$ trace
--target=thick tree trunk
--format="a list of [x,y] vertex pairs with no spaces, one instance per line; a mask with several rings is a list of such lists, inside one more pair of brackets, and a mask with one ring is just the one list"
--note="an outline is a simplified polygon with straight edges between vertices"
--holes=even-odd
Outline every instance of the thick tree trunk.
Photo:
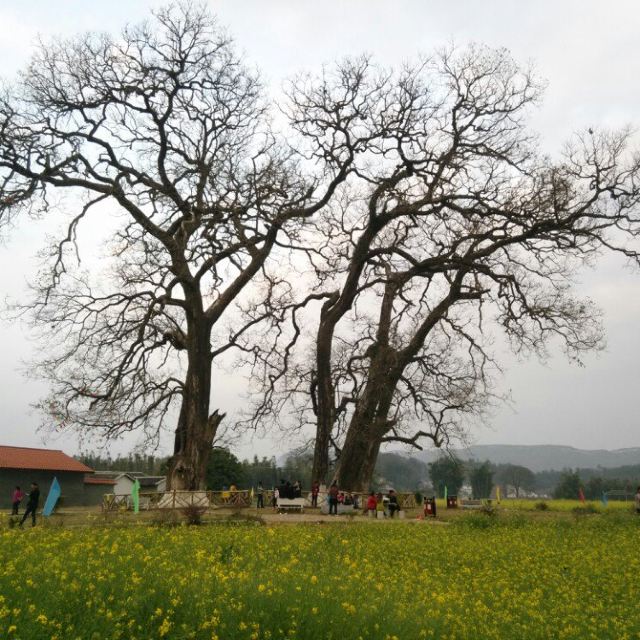
[[334,292],[322,307],[316,343],[316,369],[317,383],[316,398],[317,402],[316,413],[317,421],[312,478],[321,482],[326,481],[329,470],[329,450],[336,417],[336,401],[332,367],[332,350],[335,326],[350,308],[357,294],[359,279],[366,262],[367,251],[379,228],[377,222],[371,222],[358,240],[353,256],[348,276],[341,292]]
[[377,354],[373,355],[369,370],[369,380],[361,397],[349,425],[334,477],[339,487],[351,491],[369,491],[382,440],[392,426],[388,416],[398,378],[395,366],[396,352],[389,347],[379,348]]
[[340,488],[349,491],[362,492],[369,491],[381,443],[381,436],[377,429],[369,427],[365,424],[355,424],[351,422],[340,457],[334,478]]
[[449,293],[424,320],[407,347],[398,351],[390,345],[389,336],[394,299],[403,281],[390,277],[385,286],[385,292],[380,310],[376,344],[370,349],[369,356],[368,380],[363,393],[357,402],[355,411],[349,425],[335,475],[338,485],[348,490],[366,491],[371,483],[382,440],[394,425],[389,416],[394,394],[402,373],[410,360],[421,348],[427,336],[459,294],[464,273],[460,272],[452,285]]
[[329,455],[330,439],[335,420],[335,394],[331,372],[331,348],[333,336],[333,323],[325,323],[322,318],[317,337],[316,365],[317,385],[316,391],[317,407],[317,421],[312,474],[312,480],[322,483],[326,483],[329,470]]
[[201,318],[199,323],[191,322],[187,339],[188,370],[186,375],[181,408],[175,435],[174,454],[169,464],[167,483],[167,489],[184,490],[204,490],[206,486],[206,469],[209,455],[217,429],[224,416],[216,411],[209,415],[211,383],[210,331],[205,320]]
[[219,424],[225,416],[216,410],[208,419],[205,425],[200,424],[184,431],[179,426],[176,432],[176,443],[174,447],[174,454],[169,465],[167,481],[167,489],[174,490],[206,490],[206,470],[213,441]]

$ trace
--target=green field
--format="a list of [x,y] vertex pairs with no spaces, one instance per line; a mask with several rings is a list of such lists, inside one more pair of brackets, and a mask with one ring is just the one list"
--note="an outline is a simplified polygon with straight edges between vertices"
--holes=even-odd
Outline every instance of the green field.
[[609,510],[603,514],[581,516],[545,514],[544,518],[504,510],[497,516],[461,514],[448,524],[417,522],[357,522],[263,526],[241,522],[190,527],[128,526],[38,527],[32,530],[2,529],[0,539],[3,570],[0,579],[0,637],[31,639],[192,638],[246,639],[289,638],[345,639],[370,638],[410,640],[420,638],[640,638],[640,552],[640,519],[628,512]]

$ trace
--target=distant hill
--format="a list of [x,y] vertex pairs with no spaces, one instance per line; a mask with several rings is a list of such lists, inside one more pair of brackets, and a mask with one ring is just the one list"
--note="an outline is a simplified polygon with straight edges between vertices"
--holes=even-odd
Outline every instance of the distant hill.
[[[474,458],[481,461],[488,460],[496,464],[509,463],[525,466],[535,472],[550,470],[561,470],[567,468],[609,468],[640,464],[640,447],[611,450],[585,450],[567,446],[545,445],[475,445],[465,449],[454,450],[455,454],[462,459]],[[412,455],[425,462],[431,462],[441,454],[437,451],[431,450]]]

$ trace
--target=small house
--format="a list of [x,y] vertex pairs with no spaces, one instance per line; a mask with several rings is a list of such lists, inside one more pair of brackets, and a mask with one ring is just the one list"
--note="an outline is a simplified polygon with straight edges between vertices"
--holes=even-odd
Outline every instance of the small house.
[[55,476],[60,484],[63,503],[66,506],[78,506],[87,504],[88,495],[85,489],[85,480],[89,474],[94,474],[92,469],[59,450],[9,446],[0,446],[0,508],[7,509],[11,507],[11,498],[14,488],[19,485],[26,494],[30,490],[30,486],[33,481],[39,484],[41,495],[41,505],[43,504],[52,481]]

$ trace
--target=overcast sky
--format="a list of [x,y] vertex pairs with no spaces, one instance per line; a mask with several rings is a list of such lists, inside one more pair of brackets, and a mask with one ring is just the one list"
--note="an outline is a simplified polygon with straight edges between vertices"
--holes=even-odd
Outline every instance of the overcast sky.
[[[283,79],[299,70],[312,69],[346,55],[368,52],[382,64],[395,64],[453,41],[462,45],[472,41],[507,47],[519,62],[534,61],[538,74],[549,81],[544,103],[531,120],[548,152],[554,154],[572,131],[589,126],[640,126],[640,5],[636,1],[598,2],[593,0],[518,2],[510,1],[464,2],[352,0],[338,1],[225,0],[209,3],[245,54],[247,61],[261,70],[265,84],[277,95]],[[473,434],[476,443],[560,444],[592,449],[640,446],[638,400],[640,393],[640,274],[624,268],[623,262],[608,257],[595,270],[581,274],[580,292],[593,298],[603,310],[608,339],[606,352],[585,358],[586,368],[569,365],[558,355],[543,365],[534,361],[520,362],[504,353],[505,374],[501,390],[511,390],[513,405],[497,411],[491,424]],[[10,77],[26,63],[37,40],[89,30],[119,31],[125,23],[141,21],[157,3],[144,0],[68,0],[19,2],[0,0],[0,75]],[[37,418],[28,408],[44,387],[21,377],[20,362],[32,349],[23,328],[5,323],[0,326],[0,385],[2,402],[0,444],[42,446],[44,434],[35,433]],[[42,234],[40,229],[20,227],[0,247],[0,291],[9,296],[20,296],[33,272],[34,259]],[[225,376],[214,391],[213,405],[232,410],[245,382]],[[269,455],[282,450],[283,443],[261,439],[238,446],[239,455]],[[78,447],[73,438],[47,438],[46,443],[75,453]],[[135,444],[135,438],[116,447],[123,451]]]

